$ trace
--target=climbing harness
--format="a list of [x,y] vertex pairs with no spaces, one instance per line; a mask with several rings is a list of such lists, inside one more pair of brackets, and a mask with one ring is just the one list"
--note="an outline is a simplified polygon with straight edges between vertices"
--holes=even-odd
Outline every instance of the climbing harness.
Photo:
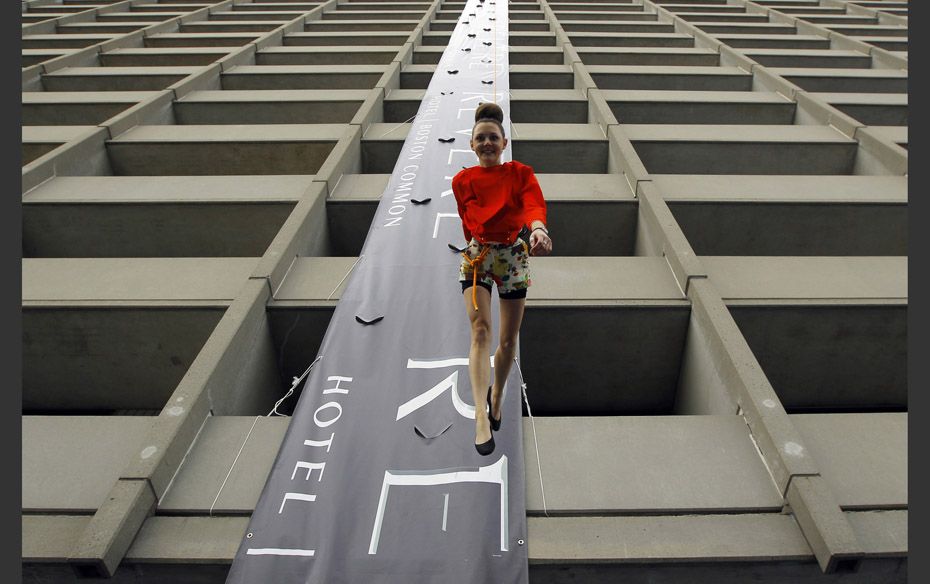
[[490,244],[485,244],[477,257],[473,261],[466,252],[461,253],[465,259],[469,264],[473,273],[473,284],[472,288],[473,292],[473,304],[476,311],[478,310],[477,299],[477,287],[478,269],[483,261],[486,257],[491,248]]

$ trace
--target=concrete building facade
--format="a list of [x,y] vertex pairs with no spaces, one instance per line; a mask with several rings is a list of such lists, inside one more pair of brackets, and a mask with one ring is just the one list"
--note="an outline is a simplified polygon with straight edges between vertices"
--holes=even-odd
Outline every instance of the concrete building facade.
[[[521,360],[534,419],[523,418],[530,582],[905,582],[907,574],[907,34],[907,2],[892,0],[516,0],[509,2],[511,131],[514,158],[534,167],[548,201],[554,256],[533,259],[534,278],[521,337]],[[267,414],[313,360],[411,123],[465,2],[449,1],[25,0],[22,15],[22,306],[23,344],[22,558],[25,581],[223,582],[290,419]],[[278,411],[291,411],[295,394]]]

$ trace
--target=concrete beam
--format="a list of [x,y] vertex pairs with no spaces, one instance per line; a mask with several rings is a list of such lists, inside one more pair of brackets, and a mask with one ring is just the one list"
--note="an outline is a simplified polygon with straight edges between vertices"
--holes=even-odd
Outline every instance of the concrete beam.
[[[534,423],[524,422],[523,449],[525,454],[527,515],[553,514],[592,515],[635,514],[685,515],[707,513],[772,513],[781,510],[782,498],[757,453],[745,424],[740,417],[732,414],[712,416],[539,417]],[[545,499],[540,487],[537,464],[541,464]],[[577,476],[585,476],[585,489],[577,489]],[[616,445],[607,452],[600,445]],[[531,383],[527,390],[532,396],[535,389]],[[668,463],[655,465],[657,457]],[[541,460],[535,457],[537,444]]]
[[151,48],[211,47],[240,47],[254,41],[261,33],[257,31],[246,32],[182,33],[161,33],[145,36],[144,41],[144,48]]
[[304,26],[305,32],[337,32],[388,31],[412,31],[421,21],[417,18],[385,18],[377,20],[364,20],[354,19],[330,20],[316,20],[306,22]]
[[116,34],[24,34],[20,46],[25,49],[56,49],[60,48],[73,49],[81,49],[113,38]]
[[[689,35],[671,32],[651,32],[626,32],[622,36],[611,33],[576,33],[569,35],[572,45],[576,47],[590,46],[603,47],[694,47],[694,38]],[[671,28],[671,25],[661,25],[657,25]]]
[[[674,32],[674,26],[666,22],[659,22],[655,20],[635,21],[607,21],[575,20],[571,15],[565,15],[557,22],[567,33],[578,33],[586,36],[597,33],[626,33],[659,32]],[[569,34],[570,38],[575,39],[574,34]]]
[[615,13],[592,11],[580,11],[576,12],[563,12],[557,15],[560,21],[564,18],[568,20],[599,22],[630,22],[657,21],[657,14],[653,12],[645,12],[641,11],[633,12]]
[[[325,31],[298,32],[285,35],[283,42],[284,46],[337,46],[342,45],[357,46],[361,45],[392,46],[399,46],[407,42],[409,35],[406,30],[391,30],[353,31],[337,31],[323,30]],[[441,44],[445,45],[448,39]]]
[[564,64],[554,65],[519,65],[511,64],[509,73],[511,90],[574,90],[574,73],[571,67]]
[[174,98],[174,92],[170,90],[164,90],[142,102],[130,107],[111,118],[104,121],[101,125],[107,128],[111,138],[116,138],[128,130],[141,125],[172,125],[176,122],[172,106]]
[[362,46],[309,47],[305,46],[281,46],[267,47],[259,51],[256,55],[256,65],[286,65],[290,66],[307,65],[329,65],[333,66],[352,65],[385,65],[390,63],[397,54],[399,48],[392,46]]
[[748,48],[740,50],[743,55],[765,66],[774,67],[842,68],[849,68],[856,69],[863,68],[868,69],[871,64],[871,57],[858,51],[846,50],[789,49]]
[[[760,514],[780,511],[783,501],[758,455],[743,419],[733,414],[578,418],[542,417],[535,421],[524,420],[528,513],[532,516],[544,513],[535,452],[539,444],[547,510],[550,514],[693,514],[741,511]],[[233,416],[210,417],[196,443],[158,508],[165,513],[186,514],[248,514],[254,508],[289,418]],[[804,433],[816,453],[830,451],[838,457],[827,465],[825,478],[830,486],[837,485],[851,508],[866,510],[901,506],[901,497],[906,495],[906,465],[904,453],[906,414],[887,414],[877,417],[867,414],[791,416],[792,420],[803,422]],[[562,441],[567,425],[575,425],[583,423],[579,441]],[[589,488],[580,492],[568,478],[581,472],[586,473]],[[606,455],[596,447],[584,448],[584,444],[618,443],[625,446]],[[876,463],[874,476],[860,476],[863,457]],[[658,467],[640,459],[658,457],[679,462]],[[245,445],[235,464],[237,448],[228,448],[229,444]],[[850,430],[847,441],[835,430]],[[708,464],[706,456],[717,457],[721,460]],[[234,480],[223,482],[232,468]]]
[[598,175],[538,174],[539,181],[551,210],[548,225],[554,238],[561,236],[554,251],[556,256],[631,256],[635,254],[635,242],[638,225],[637,203],[627,181],[622,176],[606,174]]
[[146,518],[154,512],[156,505],[156,498],[147,481],[119,479],[108,494],[106,502],[96,511],[72,550],[68,562],[80,577],[110,577],[115,573],[118,566]]
[[23,92],[22,97],[21,119],[22,125],[97,125],[130,107],[155,95],[157,92],[129,92],[117,91],[95,92],[44,92]]
[[307,186],[299,201],[282,225],[264,253],[262,258],[251,275],[252,278],[266,279],[272,297],[276,294],[292,267],[293,262],[300,256],[325,256],[333,249],[332,236],[328,228],[326,217],[326,208],[327,184],[321,181],[315,181]]
[[665,47],[586,47],[582,46],[577,48],[578,53],[586,65],[613,65],[617,66],[628,65],[665,66],[715,66],[719,64],[719,56],[717,52],[708,49]]
[[42,83],[46,91],[159,91],[199,70],[198,66],[173,66],[171,67],[147,67],[143,68],[129,67],[67,67],[43,74]]
[[692,315],[703,331],[709,353],[724,385],[739,406],[765,462],[780,491],[784,493],[793,477],[819,474],[814,461],[802,444],[800,435],[792,425],[777,396],[736,323],[708,280],[697,279],[692,282],[688,295],[692,303]]
[[[581,573],[589,581],[603,582],[624,566],[636,574],[646,569],[672,581],[701,570],[700,581],[735,583],[748,576],[746,565],[759,577],[770,576],[765,582],[805,579],[815,582],[823,578],[801,532],[790,516],[779,514],[743,514],[739,515],[694,515],[674,517],[528,517],[528,549],[531,571],[541,576],[550,569],[567,575]],[[180,565],[183,574],[200,574],[203,568],[214,567],[216,581],[222,581],[247,527],[248,519],[244,517],[185,517],[155,516],[148,519],[127,554],[125,570],[148,565],[147,574],[152,573],[157,565]],[[867,548],[867,555],[858,574],[845,574],[844,579],[860,584],[878,579],[891,579],[904,568],[900,559],[908,546],[901,547],[906,533],[906,512],[890,511],[879,513],[847,513],[857,535]],[[66,525],[64,517],[31,517],[24,521],[24,535],[40,528],[50,533],[53,525]],[[724,539],[708,551],[707,533],[713,533]],[[899,560],[883,564],[880,557],[887,548]],[[170,581],[170,573],[154,573],[160,583]],[[200,562],[201,571],[193,564],[182,564],[192,556]],[[694,562],[710,558],[717,562],[701,562],[702,570]]]
[[164,10],[157,12],[143,12],[132,10],[134,11],[113,11],[101,12],[96,15],[99,22],[135,22],[140,23],[159,22],[187,14],[187,11],[168,10]]
[[291,20],[296,16],[292,11],[272,10],[250,11],[233,10],[212,11],[210,15],[210,20],[219,21],[276,21],[278,23]]
[[833,24],[824,27],[828,29],[846,36],[854,37],[859,36],[876,36],[885,37],[904,38],[908,37],[908,26],[895,24],[852,24],[848,25],[840,24]]
[[100,53],[99,58],[103,66],[131,67],[156,66],[170,67],[177,66],[203,66],[208,65],[230,53],[231,47],[211,47],[151,48],[125,49],[116,49]]
[[93,303],[102,306],[108,304],[115,308],[125,303],[148,304],[152,306],[190,306],[196,303],[220,306],[231,303],[257,263],[257,258],[152,258],[110,259],[96,258],[66,258],[24,259],[22,271],[22,306],[74,306]]
[[838,505],[823,478],[819,476],[794,477],[785,496],[795,518],[824,573],[845,572],[855,572],[863,556],[863,550],[850,523]]
[[221,78],[223,89],[228,90],[370,90],[377,84],[389,66],[382,65],[344,65],[340,66],[324,65],[240,65],[223,71]]
[[877,94],[878,93],[865,94],[831,93],[816,93],[811,95],[848,115],[867,126],[908,126],[908,103],[907,94],[901,93]]
[[112,21],[95,21],[62,23],[57,26],[59,33],[67,34],[72,33],[81,34],[112,33],[121,34],[136,31],[148,26],[152,23],[144,21],[137,22],[125,21],[116,22]]
[[677,12],[676,16],[686,21],[693,23],[741,23],[766,22],[770,19],[764,14],[737,13],[723,14],[702,11],[699,7],[692,12]]
[[53,125],[49,126],[23,126],[21,132],[21,156],[24,167],[62,145],[71,142],[80,142],[94,134],[97,128],[89,125],[75,126],[62,126]]
[[107,148],[116,174],[124,175],[281,174],[315,174],[348,127],[337,124],[311,124],[273,125],[174,126],[138,126],[107,142]]
[[687,91],[750,91],[752,87],[752,76],[748,71],[734,67],[702,66],[663,66],[629,65],[616,66],[612,65],[587,65],[587,69],[601,90],[664,90]]
[[797,414],[790,417],[821,467],[822,476],[841,509],[846,510],[908,509],[907,413],[869,413],[865,414]]
[[[562,565],[568,569],[604,564],[642,562],[655,563],[652,569],[674,561],[723,560],[746,561],[765,550],[768,557],[785,562],[810,557],[810,550],[791,517],[772,513],[736,515],[692,515],[673,517],[528,517],[528,530],[531,535],[529,551],[531,566]],[[713,533],[716,537],[708,538],[707,533]]]
[[741,200],[693,201],[681,200],[669,201],[669,207],[697,254],[704,256],[734,255],[761,256],[901,256],[908,254],[908,206],[905,200],[873,201],[825,200],[793,198],[766,200],[761,197],[748,197]]
[[907,257],[806,257],[764,256],[748,257],[740,256],[701,256],[701,262],[706,268],[707,274],[725,301],[778,300],[785,303],[800,303],[805,301],[864,302],[906,301],[908,296]]
[[266,324],[263,305],[270,295],[264,282],[251,279],[228,309],[171,397],[149,436],[147,444],[154,446],[155,456],[145,451],[122,474],[128,478],[148,478],[159,494],[163,493],[194,436],[199,429],[208,411],[218,413],[253,413],[267,411],[275,399],[280,380]]
[[905,204],[908,199],[908,182],[906,176],[884,175],[738,175],[740,180],[733,180],[731,175],[679,174],[651,174],[650,178],[669,203],[706,201],[755,202],[865,203]]
[[[123,467],[137,449],[154,418],[149,416],[28,416],[23,416],[22,488],[22,509],[24,513],[93,514],[106,503],[107,497],[117,480]],[[89,451],[95,451],[93,458],[84,455]],[[62,553],[60,560],[68,556]]]
[[57,175],[97,175],[112,174],[110,163],[103,146],[108,135],[106,128],[97,128],[82,137],[57,148],[54,152],[41,157],[23,166],[22,174],[21,187],[24,193]]
[[731,34],[715,34],[714,37],[732,48],[775,48],[798,49],[830,49],[830,39],[815,35],[758,34]]
[[792,124],[796,105],[774,92],[744,91],[694,91],[684,92],[664,90],[604,90],[603,95],[614,114],[621,123],[642,124],[767,124]]
[[210,20],[189,21],[180,23],[179,33],[233,33],[256,32],[260,33],[271,31],[281,26],[281,21],[273,21],[256,19],[254,20],[222,20],[211,16]]
[[650,173],[675,174],[852,174],[857,147],[856,142],[832,128],[820,126],[704,125],[643,125],[625,124],[623,128]]
[[368,95],[366,90],[267,90],[260,92],[227,89],[220,91],[195,91],[176,101],[173,107],[179,124],[298,124],[349,123]]
[[[59,567],[65,563],[72,547],[84,531],[91,520],[91,516],[85,515],[24,515],[22,517],[22,559],[24,564],[36,563],[43,564],[56,563]],[[72,571],[68,568],[66,575],[73,575]],[[27,567],[24,572],[29,572]]]
[[[583,124],[588,122],[588,104],[583,94],[573,89],[539,89],[535,90],[513,89],[510,96],[511,122],[540,123],[579,123]],[[413,89],[399,89],[389,92],[385,99],[386,122],[401,123],[415,115],[418,107],[425,94],[425,90]]]
[[282,441],[290,419],[286,417],[211,416],[207,420],[194,445],[170,487],[159,502],[159,511],[163,513],[237,515],[250,515],[258,501],[263,486]]
[[[539,173],[561,173],[566,172],[603,174],[607,168],[607,139],[596,126],[589,124],[515,124],[511,128],[514,157],[533,167]],[[363,173],[390,173],[411,124],[371,124],[362,141]],[[463,164],[469,160],[463,156]]]
[[[665,202],[650,182],[644,181],[637,184],[637,192],[640,203],[642,233],[638,248],[644,250],[657,250],[667,262],[683,294],[687,294],[693,279],[706,278],[706,270],[696,256],[694,251]],[[652,241],[645,241],[648,236]]]
[[152,564],[152,562],[174,564],[178,560],[195,563],[195,566],[185,566],[182,572],[189,575],[197,572],[196,565],[214,565],[220,569],[213,570],[215,576],[207,580],[219,582],[223,580],[248,526],[248,517],[151,517],[142,527],[133,546],[128,550],[125,561],[127,565]]

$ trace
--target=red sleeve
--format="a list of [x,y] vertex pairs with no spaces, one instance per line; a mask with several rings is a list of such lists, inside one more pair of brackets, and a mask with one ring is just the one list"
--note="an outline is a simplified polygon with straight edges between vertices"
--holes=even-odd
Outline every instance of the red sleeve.
[[457,206],[457,211],[462,223],[463,234],[467,243],[472,239],[472,235],[465,218],[465,204],[466,200],[473,198],[474,194],[471,191],[465,184],[464,175],[464,171],[461,171],[453,177],[452,184],[453,194],[455,198]]
[[521,173],[523,180],[523,186],[520,193],[523,209],[523,218],[526,225],[531,225],[533,221],[538,220],[547,225],[546,217],[547,219],[546,204],[541,189],[532,167],[525,165],[521,165]]

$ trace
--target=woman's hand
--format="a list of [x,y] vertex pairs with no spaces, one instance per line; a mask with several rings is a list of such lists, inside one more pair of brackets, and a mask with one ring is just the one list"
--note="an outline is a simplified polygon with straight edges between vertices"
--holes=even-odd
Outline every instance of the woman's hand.
[[530,250],[530,255],[539,255],[544,256],[550,254],[552,250],[552,241],[547,232],[541,228],[537,228],[532,231],[529,238]]

